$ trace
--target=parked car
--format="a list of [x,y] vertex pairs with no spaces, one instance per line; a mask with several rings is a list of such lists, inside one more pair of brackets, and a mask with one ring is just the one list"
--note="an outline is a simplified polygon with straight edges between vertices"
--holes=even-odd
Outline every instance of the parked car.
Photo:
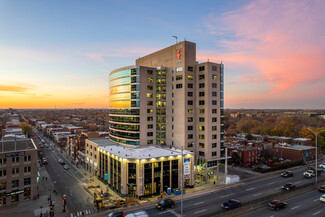
[[294,175],[292,171],[284,171],[286,172],[282,172],[281,175],[281,176],[286,178],[291,177]]
[[295,188],[296,187],[294,183],[290,182],[289,182],[281,187],[283,188],[281,189],[286,190],[290,190]]
[[148,213],[145,211],[137,211],[139,212],[131,213],[128,214],[124,217],[149,217]]
[[323,163],[318,166],[324,169],[325,169],[325,163]]
[[165,199],[156,204],[156,207],[159,209],[174,208],[175,206],[175,202],[171,199]]
[[324,194],[320,197],[320,201],[325,202],[325,194]]
[[124,211],[115,211],[117,212],[113,212],[106,216],[104,217],[123,217],[126,215],[122,212]]
[[319,192],[324,193],[325,193],[325,185],[323,185],[319,187],[318,190]]
[[303,173],[304,177],[309,178],[315,177],[315,173],[316,174],[314,170],[308,170]]
[[66,171],[67,169],[68,171],[69,167],[68,165],[64,165],[63,167]]
[[232,199],[228,200],[228,201],[221,204],[221,207],[227,210],[228,210],[239,207],[241,204],[241,202],[239,200]]
[[248,162],[243,165],[246,167],[252,167],[253,165],[253,163],[249,162]]
[[65,165],[65,163],[62,159],[58,159],[58,161],[61,165]]
[[268,207],[271,209],[278,211],[280,209],[287,207],[287,203],[283,201],[277,200],[272,200],[272,201],[268,203]]

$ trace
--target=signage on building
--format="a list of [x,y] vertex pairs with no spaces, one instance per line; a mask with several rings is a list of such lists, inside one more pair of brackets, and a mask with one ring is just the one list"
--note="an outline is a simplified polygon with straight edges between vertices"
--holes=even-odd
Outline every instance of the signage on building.
[[177,62],[181,62],[181,52],[179,48],[177,51]]
[[106,173],[104,178],[105,180],[109,180],[110,176],[109,172],[107,175]]
[[24,190],[18,190],[20,191],[11,192],[6,194],[6,196],[10,196],[19,194],[24,193]]
[[189,175],[190,173],[190,159],[184,159],[184,175]]
[[25,152],[23,151],[19,152],[15,152],[7,153],[4,155],[7,157],[9,157],[24,156],[25,154]]

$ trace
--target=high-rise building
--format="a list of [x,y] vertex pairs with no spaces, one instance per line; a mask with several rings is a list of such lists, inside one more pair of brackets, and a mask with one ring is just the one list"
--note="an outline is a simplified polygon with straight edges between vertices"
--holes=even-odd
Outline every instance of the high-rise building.
[[203,165],[207,168],[216,167],[218,159],[223,156],[223,128],[224,88],[223,80],[224,74],[223,64],[210,62],[198,63],[196,59],[196,43],[184,41],[171,46],[136,60],[136,65],[117,69],[109,73],[109,107],[110,139],[125,146],[138,147],[158,145],[188,150],[194,152],[197,165]]

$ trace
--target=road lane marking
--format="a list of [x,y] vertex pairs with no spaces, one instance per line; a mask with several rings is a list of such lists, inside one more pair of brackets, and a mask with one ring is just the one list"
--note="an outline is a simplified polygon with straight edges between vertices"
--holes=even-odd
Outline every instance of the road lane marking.
[[203,212],[204,212],[208,209],[203,209],[205,210],[201,210],[194,213],[196,214],[200,213]]
[[198,205],[204,203],[204,201],[201,201],[203,202],[199,202],[192,205]]
[[283,187],[276,187],[278,188],[274,188],[277,189],[281,189]]
[[253,186],[252,188],[246,189],[246,191],[249,191],[255,189]]
[[267,184],[270,185],[276,182],[271,182]]
[[170,211],[166,211],[158,213],[159,215],[164,214],[169,212]]
[[262,193],[256,193],[258,194],[254,194],[253,196],[257,196],[261,194]]
[[233,195],[235,194],[229,194],[227,195],[222,196],[219,198],[223,198],[228,197]]
[[321,199],[318,198],[312,201],[317,201]]
[[317,212],[312,215],[316,215],[322,212],[320,211]]
[[291,207],[292,210],[300,207],[300,205],[292,208]]
[[302,182],[300,181],[299,181],[294,184],[298,184]]
[[177,217],[181,217],[181,215],[172,209],[168,209],[169,212],[173,214]]

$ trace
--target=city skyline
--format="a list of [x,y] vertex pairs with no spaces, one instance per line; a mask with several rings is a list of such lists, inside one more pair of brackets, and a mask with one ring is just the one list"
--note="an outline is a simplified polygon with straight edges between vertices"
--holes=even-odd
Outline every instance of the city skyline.
[[302,1],[288,1],[284,2],[278,1],[205,1],[199,5],[192,1],[184,3],[167,1],[161,2],[142,1],[140,5],[129,1],[118,2],[108,1],[68,1],[45,2],[5,1],[0,2],[0,66],[1,79],[0,84],[0,108],[106,108],[108,100],[108,72],[126,65],[133,65],[135,59],[142,57],[154,51],[175,44],[174,34],[180,41],[186,40],[198,43],[197,58],[200,62],[210,61],[225,64],[225,108],[297,108],[316,109],[325,107],[325,75],[324,71],[325,43],[322,25],[324,18],[322,12],[325,8],[325,1]]

